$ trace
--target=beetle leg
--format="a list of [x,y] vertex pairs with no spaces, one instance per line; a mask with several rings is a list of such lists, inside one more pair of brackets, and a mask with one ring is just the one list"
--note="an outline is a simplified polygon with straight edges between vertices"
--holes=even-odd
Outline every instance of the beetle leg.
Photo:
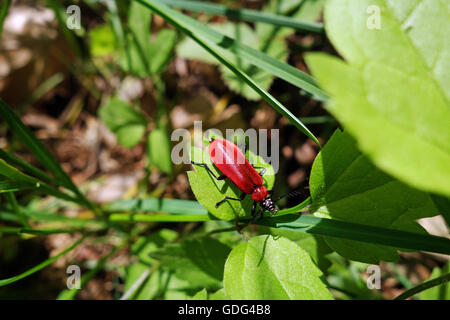
[[216,176],[215,174],[209,167],[206,163],[199,163],[191,161],[191,164],[196,165],[203,166],[214,178],[218,180],[222,180],[226,178],[227,178],[226,175],[223,174],[219,176]]
[[254,218],[256,210],[257,205],[258,204],[254,201],[252,206],[251,213]]
[[220,201],[216,203],[216,208],[223,204],[226,200],[230,200],[241,201],[245,198],[246,194],[247,193],[242,193],[240,197],[238,198],[234,198],[227,196],[223,199]]

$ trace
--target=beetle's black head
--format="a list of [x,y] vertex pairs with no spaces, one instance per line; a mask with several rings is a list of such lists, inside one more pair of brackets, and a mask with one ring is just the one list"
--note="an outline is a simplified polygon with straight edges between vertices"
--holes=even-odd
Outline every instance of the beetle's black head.
[[275,203],[271,197],[267,197],[260,202],[260,204],[263,210],[268,211],[269,211],[271,215],[273,215],[278,211],[276,207],[275,208]]

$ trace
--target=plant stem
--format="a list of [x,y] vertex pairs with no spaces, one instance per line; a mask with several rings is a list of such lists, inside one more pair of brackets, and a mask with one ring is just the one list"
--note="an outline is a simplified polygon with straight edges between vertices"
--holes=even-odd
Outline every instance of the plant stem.
[[428,289],[445,283],[450,281],[450,273],[444,275],[434,279],[424,282],[421,284],[404,292],[395,298],[394,300],[404,300],[417,294],[418,293]]

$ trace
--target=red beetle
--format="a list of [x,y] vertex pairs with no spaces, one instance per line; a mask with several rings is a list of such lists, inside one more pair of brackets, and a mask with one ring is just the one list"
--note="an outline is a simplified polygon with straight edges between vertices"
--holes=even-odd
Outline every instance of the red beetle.
[[258,217],[262,211],[255,215],[257,202],[261,205],[262,210],[266,210],[273,214],[277,211],[275,207],[275,203],[269,194],[271,194],[263,184],[262,176],[265,172],[267,168],[263,168],[259,173],[254,169],[260,167],[253,167],[247,160],[243,152],[234,144],[226,140],[220,139],[211,139],[208,150],[211,159],[214,164],[223,174],[217,177],[207,164],[201,163],[191,162],[192,164],[202,166],[207,170],[218,180],[222,180],[226,178],[230,180],[243,192],[239,198],[233,198],[227,196],[216,204],[216,208],[228,200],[242,201],[248,193],[253,198],[252,214],[254,217]]

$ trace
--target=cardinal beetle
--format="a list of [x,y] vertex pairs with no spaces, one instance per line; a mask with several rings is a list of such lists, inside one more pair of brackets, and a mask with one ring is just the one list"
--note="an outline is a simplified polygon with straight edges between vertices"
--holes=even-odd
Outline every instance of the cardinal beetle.
[[[252,214],[256,219],[261,214],[263,210],[269,211],[272,215],[276,213],[275,201],[271,198],[271,191],[268,191],[263,185],[262,175],[266,172],[266,168],[254,167],[247,161],[243,152],[234,144],[226,140],[220,139],[211,139],[208,149],[209,154],[213,163],[223,174],[218,177],[213,172],[206,163],[190,162],[194,165],[203,166],[213,176],[218,180],[222,180],[228,178],[243,192],[239,198],[225,197],[220,201],[216,203],[216,208],[223,204],[227,200],[242,201],[246,195],[250,195],[253,201]],[[259,203],[262,209],[256,216],[256,211],[257,203]],[[263,169],[258,173],[255,169]]]

